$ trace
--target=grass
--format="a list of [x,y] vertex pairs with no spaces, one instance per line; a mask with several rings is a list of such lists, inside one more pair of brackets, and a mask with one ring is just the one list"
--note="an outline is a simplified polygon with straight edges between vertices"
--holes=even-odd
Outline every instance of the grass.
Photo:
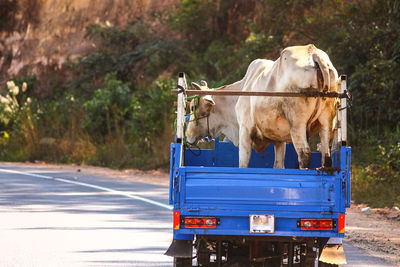
[[372,207],[380,208],[387,207],[400,206],[400,177],[399,173],[391,172],[393,173],[385,173],[377,167],[361,167],[363,166],[353,164],[352,169],[352,199],[357,203],[365,203]]

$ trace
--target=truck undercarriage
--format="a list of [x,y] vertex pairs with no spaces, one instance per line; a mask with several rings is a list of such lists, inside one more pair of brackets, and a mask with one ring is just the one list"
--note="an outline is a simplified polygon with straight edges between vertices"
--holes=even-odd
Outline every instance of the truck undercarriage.
[[[305,267],[314,266],[317,259],[327,242],[327,238],[315,238],[269,237],[244,237],[222,236],[202,236],[200,235],[195,237],[194,242],[185,242],[180,245],[186,247],[186,251],[190,251],[192,257],[174,257],[174,266],[186,266],[235,267],[262,267],[266,266],[277,267]],[[337,261],[343,261],[343,249],[335,256],[338,257]],[[337,266],[339,265],[319,262],[318,266],[328,267],[329,266]]]

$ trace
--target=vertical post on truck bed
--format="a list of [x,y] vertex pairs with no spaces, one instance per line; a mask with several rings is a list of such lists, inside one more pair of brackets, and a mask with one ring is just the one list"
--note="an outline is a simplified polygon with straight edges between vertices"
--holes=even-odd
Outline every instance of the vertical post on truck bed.
[[177,142],[182,144],[181,145],[181,149],[179,166],[183,166],[183,151],[184,151],[183,147],[184,131],[186,103],[186,94],[185,90],[187,89],[187,85],[185,75],[183,72],[180,72],[178,78],[178,88],[179,94],[178,92],[177,109],[177,133],[176,131],[177,138]]
[[[341,123],[340,128],[341,143],[342,145],[346,145],[347,141],[347,98],[345,98],[347,97],[341,98],[340,117],[339,118]],[[342,95],[347,93],[347,76],[345,75],[341,75],[341,91]]]

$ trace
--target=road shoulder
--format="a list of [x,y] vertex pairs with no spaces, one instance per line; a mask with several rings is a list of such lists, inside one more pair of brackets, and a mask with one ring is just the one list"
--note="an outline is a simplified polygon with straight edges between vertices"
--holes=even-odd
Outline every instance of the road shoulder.
[[388,208],[384,209],[369,209],[365,212],[360,211],[366,207],[365,205],[351,205],[351,208],[347,209],[346,228],[346,235],[344,240],[356,247],[364,249],[369,255],[381,258],[397,266],[400,266],[400,211]]

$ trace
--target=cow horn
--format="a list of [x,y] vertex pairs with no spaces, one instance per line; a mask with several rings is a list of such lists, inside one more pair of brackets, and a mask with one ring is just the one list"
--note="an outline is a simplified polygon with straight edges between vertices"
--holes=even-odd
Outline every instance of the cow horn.
[[208,89],[208,85],[206,81],[202,80],[200,82],[201,85],[207,87]]

